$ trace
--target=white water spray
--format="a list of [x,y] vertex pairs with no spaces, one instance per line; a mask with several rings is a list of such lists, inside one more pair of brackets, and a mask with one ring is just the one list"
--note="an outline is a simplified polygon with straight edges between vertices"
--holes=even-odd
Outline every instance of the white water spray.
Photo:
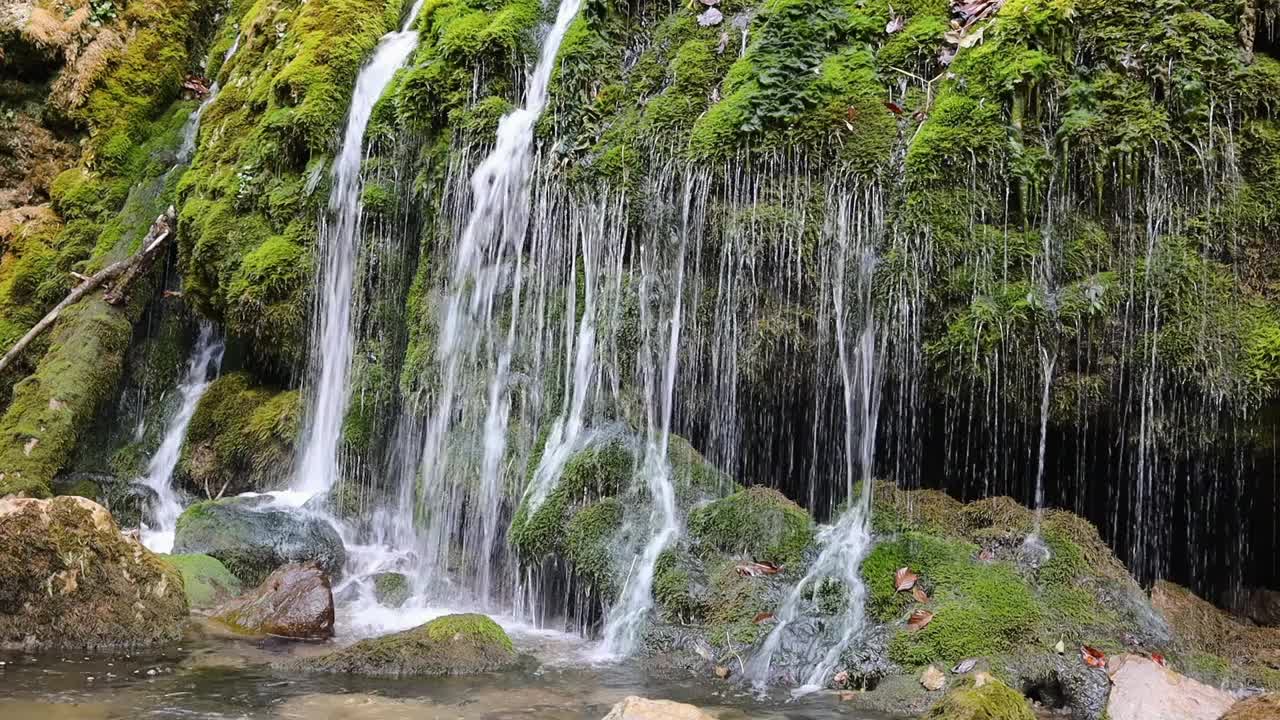
[[[490,598],[498,519],[504,484],[502,473],[510,408],[508,381],[520,310],[523,248],[529,223],[532,152],[535,126],[546,105],[549,82],[562,39],[581,6],[581,0],[563,0],[528,82],[524,105],[500,119],[493,149],[471,176],[472,209],[455,248],[438,342],[440,389],[436,408],[426,428],[422,452],[423,499],[431,505],[422,573],[427,582],[444,583],[454,518],[439,507],[450,503],[452,476],[448,454],[462,368],[468,359],[487,356],[494,366],[489,379],[483,437],[483,459],[476,498],[468,511],[470,531],[464,534],[464,556],[476,564],[470,569],[478,601],[484,605]],[[497,305],[502,292],[509,296],[510,318],[505,330],[498,328]]]
[[[844,392],[846,494],[853,502],[834,525],[824,528],[819,536],[820,554],[803,578],[797,583],[775,614],[776,626],[746,665],[744,675],[762,692],[769,682],[772,662],[790,627],[800,616],[804,594],[820,581],[830,579],[840,582],[846,590],[845,606],[836,626],[839,635],[820,656],[803,658],[804,680],[792,693],[799,695],[822,689],[848,646],[860,636],[864,627],[866,590],[859,569],[873,541],[870,526],[875,444],[879,409],[879,364],[877,350],[877,327],[870,294],[875,263],[874,246],[880,224],[878,196],[869,192],[865,208],[860,208],[847,197],[840,198],[835,209],[835,270],[831,280],[835,337]],[[845,299],[846,265],[850,254],[858,264],[856,280],[864,323],[853,348],[847,346],[849,306]],[[855,477],[860,477],[860,491],[854,499]]]
[[[221,89],[220,83],[216,81],[211,85],[205,98],[193,113],[189,116],[183,129],[183,138],[177,155],[178,161],[184,163],[190,161],[195,153],[201,119],[206,110],[217,98]],[[223,56],[223,65],[233,57],[239,47],[241,37],[237,35],[231,46]]]
[[224,350],[223,341],[216,336],[212,324],[202,321],[196,344],[188,364],[187,372],[179,388],[180,405],[170,420],[161,444],[149,462],[146,474],[140,481],[155,492],[155,500],[151,508],[149,522],[142,531],[141,538],[144,545],[153,552],[168,553],[172,549],[177,518],[182,510],[179,498],[172,485],[172,476],[179,460],[190,422],[200,401],[208,387],[211,376],[217,375]]
[[425,0],[416,0],[401,30],[384,35],[357,77],[340,152],[335,160],[329,207],[333,217],[322,230],[320,247],[322,276],[319,290],[317,324],[313,332],[313,374],[312,396],[299,464],[287,501],[300,503],[327,492],[339,479],[338,456],[343,424],[350,399],[350,375],[355,333],[352,324],[354,273],[364,212],[360,200],[364,133],[378,99],[418,45],[418,34],[410,29]]

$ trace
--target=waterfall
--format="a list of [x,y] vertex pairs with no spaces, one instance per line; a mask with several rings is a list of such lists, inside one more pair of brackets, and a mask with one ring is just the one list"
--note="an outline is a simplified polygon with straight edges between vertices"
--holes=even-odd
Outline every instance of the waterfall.
[[398,70],[405,64],[418,43],[418,34],[410,28],[425,0],[416,0],[401,30],[382,36],[370,60],[363,66],[356,80],[341,148],[334,163],[332,188],[329,200],[330,216],[321,231],[319,267],[322,273],[317,294],[316,324],[313,330],[311,399],[297,471],[290,488],[292,492],[281,498],[300,504],[313,496],[325,494],[339,479],[338,457],[343,425],[350,397],[349,385],[355,332],[352,322],[354,275],[363,216],[360,200],[364,134],[375,105]]
[[[502,462],[506,450],[510,403],[508,384],[520,313],[525,240],[529,224],[534,128],[546,105],[550,78],[563,36],[580,8],[581,0],[563,0],[527,84],[524,106],[509,113],[500,120],[493,149],[471,176],[471,210],[455,246],[443,309],[437,348],[439,387],[435,410],[425,430],[421,456],[422,498],[429,503],[424,581],[443,583],[454,524],[451,496],[450,438],[466,368],[471,362],[487,364],[487,392],[478,493],[468,507],[463,556],[477,565],[470,569],[474,591],[481,604],[489,601],[503,487]],[[499,316],[500,295],[508,298],[510,312],[505,328]],[[411,533],[412,522],[401,523]]]
[[[209,87],[207,95],[197,108],[189,117],[183,129],[183,138],[177,154],[178,161],[184,163],[190,161],[196,149],[201,118],[208,107],[216,100],[221,88],[220,82],[216,81]],[[241,38],[238,33],[233,43],[223,56],[223,66],[233,57],[239,47]]]
[[[846,493],[852,503],[834,525],[824,528],[819,536],[820,554],[803,577],[792,589],[775,614],[775,627],[746,665],[744,674],[759,691],[768,685],[773,657],[782,645],[789,627],[802,615],[805,593],[827,578],[841,582],[847,592],[844,609],[834,626],[837,637],[820,656],[805,658],[806,675],[797,695],[821,689],[840,660],[840,656],[861,633],[864,626],[865,587],[859,568],[872,543],[870,520],[881,367],[877,350],[877,323],[872,307],[871,282],[875,266],[875,245],[883,225],[880,199],[875,191],[868,191],[859,203],[846,194],[838,197],[830,213],[836,219],[826,233],[833,235],[835,266],[829,281],[838,358],[842,382],[846,425],[844,441]],[[862,327],[852,348],[848,346],[850,305],[846,301],[847,264],[851,257],[856,264],[854,280],[862,313]]]
[[155,499],[150,510],[150,522],[142,532],[142,543],[153,552],[166,553],[172,549],[176,522],[182,510],[179,498],[172,485],[172,477],[180,456],[188,427],[200,400],[208,386],[210,376],[217,374],[224,351],[223,341],[216,336],[212,324],[204,320],[200,325],[198,338],[187,367],[187,372],[179,388],[180,404],[167,427],[161,444],[149,462],[146,475],[139,481],[155,491]]

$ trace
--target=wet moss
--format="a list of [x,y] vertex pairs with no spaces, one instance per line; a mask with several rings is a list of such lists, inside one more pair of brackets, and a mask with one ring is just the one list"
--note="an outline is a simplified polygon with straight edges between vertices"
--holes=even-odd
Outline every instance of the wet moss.
[[981,686],[972,678],[964,678],[923,716],[923,720],[1034,720],[1035,716],[1027,699],[1001,681],[985,674]]
[[377,638],[363,640],[351,646],[320,657],[298,661],[292,666],[301,671],[395,677],[417,677],[474,674],[506,669],[515,663],[516,654],[511,640],[498,624],[486,616],[477,614],[459,614],[440,617],[414,629]]
[[786,566],[798,564],[804,552],[814,544],[815,526],[809,514],[776,490],[753,486],[691,511],[688,522],[689,533],[692,538],[716,551],[780,564]]
[[217,559],[207,555],[197,554],[169,555],[163,559],[180,572],[189,607],[198,609],[211,608],[223,601],[239,595],[242,586],[240,581]]

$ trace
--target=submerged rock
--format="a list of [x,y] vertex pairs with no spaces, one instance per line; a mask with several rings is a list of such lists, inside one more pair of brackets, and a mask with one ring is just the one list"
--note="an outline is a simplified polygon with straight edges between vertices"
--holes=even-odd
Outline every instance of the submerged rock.
[[1026,698],[1003,683],[987,674],[981,672],[977,677],[965,679],[925,714],[924,720],[1036,720],[1031,708]]
[[393,677],[462,675],[498,671],[516,664],[517,656],[510,638],[496,622],[482,614],[457,614],[444,616],[409,630],[359,642],[351,646],[320,657],[300,660],[290,666],[294,669],[318,672]]
[[181,574],[135,540],[124,536],[105,508],[85,498],[68,496],[44,500],[16,498],[0,499],[0,645],[34,648],[110,648],[143,646],[179,640],[188,611]]
[[385,572],[373,576],[375,598],[379,604],[394,608],[399,608],[411,597],[411,588],[408,577],[401,573]]
[[255,635],[267,635],[296,639],[326,639],[332,637],[335,619],[333,599],[329,578],[316,563],[290,565],[277,569],[258,588],[243,596],[222,605],[214,611],[213,618],[237,632]]
[[714,720],[714,717],[694,706],[667,700],[652,700],[635,696],[629,696],[616,704],[602,720]]
[[1235,699],[1230,693],[1208,686],[1179,674],[1145,657],[1134,655],[1125,655],[1111,660],[1110,675],[1113,686],[1107,708],[1107,717],[1111,720],[1150,720],[1154,718],[1177,718],[1181,720],[1217,720],[1233,706]]
[[210,608],[238,595],[242,589],[242,584],[221,562],[212,556],[202,554],[169,555],[165,559],[181,573],[189,606],[194,609]]
[[345,562],[345,550],[340,537],[331,525],[323,518],[298,509],[272,506],[268,497],[237,497],[198,503],[188,508],[177,520],[174,554],[201,553],[217,558],[238,578],[247,585],[259,585],[273,570],[291,563],[314,562],[331,577],[338,577]]

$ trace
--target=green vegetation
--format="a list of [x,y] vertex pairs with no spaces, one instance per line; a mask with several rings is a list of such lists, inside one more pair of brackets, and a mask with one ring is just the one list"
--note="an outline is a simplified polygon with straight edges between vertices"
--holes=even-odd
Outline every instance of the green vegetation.
[[239,580],[217,559],[204,554],[166,555],[164,560],[177,569],[181,574],[188,604],[191,608],[204,609],[210,608],[223,601],[239,595],[242,586]]
[[1034,720],[1035,716],[1027,699],[997,679],[985,674],[980,685],[972,678],[965,678],[923,716],[923,720]]
[[351,646],[320,657],[303,659],[295,663],[296,669],[309,672],[353,674],[392,677],[416,677],[473,674],[506,669],[515,663],[516,655],[512,642],[499,625],[486,616],[477,614],[458,614],[440,617],[414,629],[377,638],[363,640]]
[[691,511],[688,523],[690,536],[717,551],[785,565],[797,564],[805,550],[814,543],[815,526],[809,514],[776,490],[760,487],[750,487]]

